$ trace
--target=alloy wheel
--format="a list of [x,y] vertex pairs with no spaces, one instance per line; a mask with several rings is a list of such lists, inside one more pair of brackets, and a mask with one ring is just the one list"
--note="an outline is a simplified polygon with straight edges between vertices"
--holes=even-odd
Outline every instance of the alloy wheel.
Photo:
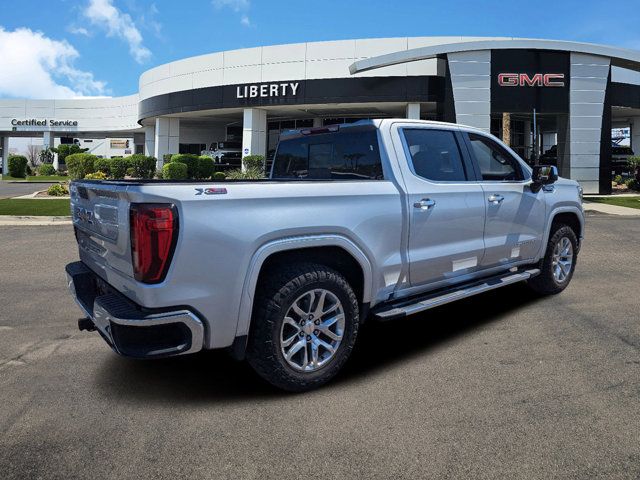
[[345,325],[345,316],[342,304],[336,295],[325,289],[313,289],[299,296],[288,309],[283,321],[280,334],[280,345],[282,354],[287,363],[297,371],[312,372],[321,368],[333,359],[342,341]]
[[566,281],[571,271],[573,260],[573,247],[569,237],[562,237],[555,246],[552,258],[552,270],[554,278],[560,284]]

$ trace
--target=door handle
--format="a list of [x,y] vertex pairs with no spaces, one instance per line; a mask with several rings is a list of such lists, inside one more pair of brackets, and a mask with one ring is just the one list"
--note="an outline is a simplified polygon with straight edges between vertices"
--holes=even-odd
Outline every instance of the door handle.
[[490,203],[496,205],[500,204],[504,199],[504,198],[502,195],[498,194],[493,194],[488,197],[489,204]]
[[414,203],[414,207],[418,209],[424,210],[428,210],[436,205],[435,201],[428,198],[420,200]]

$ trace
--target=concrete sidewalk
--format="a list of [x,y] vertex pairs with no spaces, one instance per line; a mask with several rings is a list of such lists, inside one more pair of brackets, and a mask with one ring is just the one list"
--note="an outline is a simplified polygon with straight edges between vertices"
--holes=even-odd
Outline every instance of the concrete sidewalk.
[[611,205],[602,203],[590,202],[586,199],[583,202],[584,210],[612,215],[627,216],[640,216],[640,209]]

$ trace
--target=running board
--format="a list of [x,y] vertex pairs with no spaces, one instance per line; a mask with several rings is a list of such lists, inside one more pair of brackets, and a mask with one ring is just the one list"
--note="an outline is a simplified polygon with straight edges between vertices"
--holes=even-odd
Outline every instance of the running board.
[[379,310],[372,312],[375,320],[380,321],[388,321],[414,314],[452,302],[532,278],[540,273],[540,269],[531,269],[527,270],[514,272],[508,272],[503,274],[460,286],[453,287],[446,290],[435,293],[432,292],[417,298],[405,299],[384,306]]

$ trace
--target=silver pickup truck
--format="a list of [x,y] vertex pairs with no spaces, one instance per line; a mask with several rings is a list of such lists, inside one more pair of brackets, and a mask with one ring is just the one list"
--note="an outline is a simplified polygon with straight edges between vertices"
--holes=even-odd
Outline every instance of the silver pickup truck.
[[559,178],[555,166],[528,167],[512,150],[485,132],[454,124],[398,119],[384,119],[293,132],[281,138],[268,179],[253,181],[78,181],[71,183],[71,204],[80,261],[67,265],[68,286],[86,316],[78,321],[81,330],[96,330],[119,355],[141,358],[162,357],[225,348],[237,359],[246,359],[264,379],[285,390],[304,391],[326,383],[343,367],[353,349],[360,327],[367,321],[388,321],[523,280],[540,295],[560,293],[572,278],[585,227],[580,188],[577,182]]

